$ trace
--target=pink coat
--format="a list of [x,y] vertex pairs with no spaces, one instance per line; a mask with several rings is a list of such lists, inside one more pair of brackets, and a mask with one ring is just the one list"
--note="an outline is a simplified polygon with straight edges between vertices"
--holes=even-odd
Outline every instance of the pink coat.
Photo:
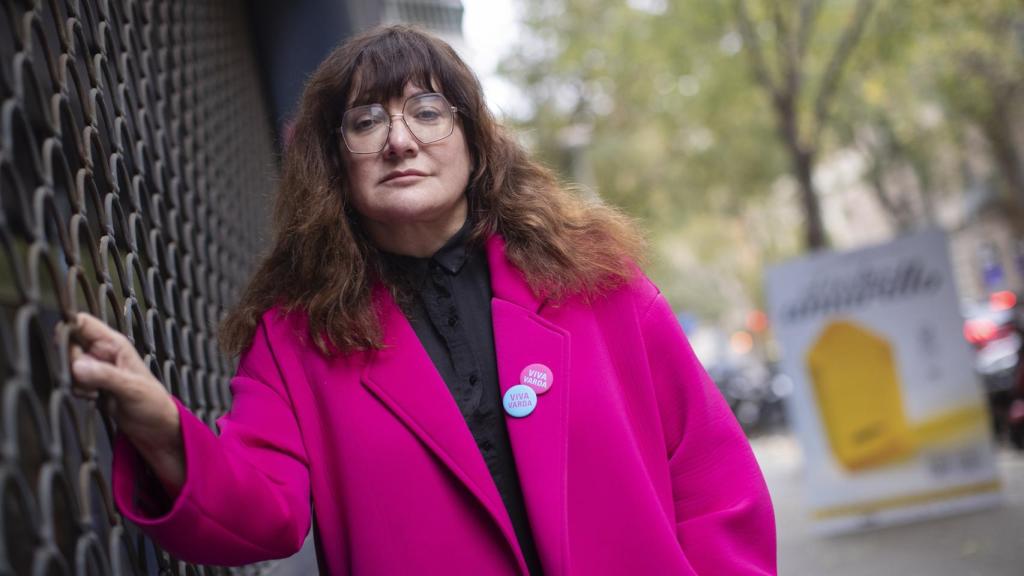
[[[242,564],[290,555],[299,548],[311,525],[311,501],[320,543],[321,568],[332,574],[512,575],[527,571],[503,502],[456,403],[399,308],[379,290],[377,302],[382,308],[386,348],[327,360],[309,343],[303,317],[267,312],[232,381],[233,407],[219,422],[219,438],[184,408],[180,407],[187,468],[185,485],[166,515],[147,518],[137,506],[141,461],[130,443],[120,437],[115,446],[113,489],[119,510],[165,549],[184,560],[206,564]],[[487,245],[493,289],[492,318],[501,391],[519,383],[521,369],[537,362],[550,368],[554,382],[528,417],[506,419],[531,526],[544,570],[548,575],[653,574],[775,574],[776,552],[773,513],[766,486],[747,442],[723,400],[693,354],[668,303],[644,276],[589,305],[574,300],[555,307],[535,297],[519,272],[505,259],[502,240],[496,236]]]

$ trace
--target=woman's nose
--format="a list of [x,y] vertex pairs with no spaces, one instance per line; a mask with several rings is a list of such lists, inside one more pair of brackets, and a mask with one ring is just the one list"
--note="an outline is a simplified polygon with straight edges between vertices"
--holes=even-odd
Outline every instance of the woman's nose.
[[418,151],[418,142],[407,126],[401,114],[391,115],[391,124],[385,151],[387,155],[402,156]]

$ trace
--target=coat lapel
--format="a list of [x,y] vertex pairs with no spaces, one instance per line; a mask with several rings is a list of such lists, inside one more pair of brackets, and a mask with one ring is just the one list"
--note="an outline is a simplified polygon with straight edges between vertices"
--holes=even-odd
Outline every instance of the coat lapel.
[[523,572],[526,567],[506,510],[488,469],[463,417],[443,380],[404,315],[385,289],[377,289],[374,295],[375,304],[381,312],[386,347],[369,353],[362,375],[362,384],[374,395],[452,472],[480,502],[494,520],[514,551]]
[[512,386],[519,384],[522,370],[532,364],[542,364],[549,368],[553,377],[550,389],[538,397],[537,408],[525,418],[506,417],[507,426],[534,538],[546,572],[550,574],[568,574],[567,460],[568,454],[567,432],[570,372],[569,359],[570,338],[566,331],[541,317],[538,313],[544,301],[534,295],[521,272],[506,259],[503,240],[495,235],[486,244],[493,290],[492,317],[501,396]]
[[[551,370],[554,379],[550,390],[539,397],[536,410],[525,418],[506,417],[509,436],[537,549],[547,574],[568,574],[567,459],[567,434],[569,391],[569,333],[538,315],[544,300],[534,295],[522,274],[505,258],[503,238],[494,235],[486,244],[492,287],[492,319],[501,394],[520,382],[521,371],[530,364],[543,364]],[[505,507],[479,450],[452,396],[402,312],[385,289],[376,289],[373,300],[380,310],[386,347],[368,354],[361,382],[457,477],[488,511],[515,552],[522,571],[527,570]]]

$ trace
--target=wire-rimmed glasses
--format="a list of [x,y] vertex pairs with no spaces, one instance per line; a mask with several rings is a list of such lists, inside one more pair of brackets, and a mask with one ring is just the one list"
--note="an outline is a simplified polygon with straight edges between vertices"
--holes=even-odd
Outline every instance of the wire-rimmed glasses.
[[428,144],[445,139],[454,132],[454,117],[458,110],[447,101],[443,95],[436,93],[425,93],[409,97],[403,105],[402,113],[391,115],[382,104],[361,105],[350,109],[344,113],[339,131],[349,151],[356,154],[369,154],[381,152],[386,146],[394,118],[401,118],[411,134],[422,144]]

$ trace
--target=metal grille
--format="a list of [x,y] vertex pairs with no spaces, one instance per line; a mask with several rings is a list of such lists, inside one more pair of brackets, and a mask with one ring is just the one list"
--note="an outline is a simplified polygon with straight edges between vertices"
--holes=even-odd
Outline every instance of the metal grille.
[[273,169],[272,143],[240,1],[0,0],[0,195],[0,379],[0,574],[206,574],[227,572],[177,562],[120,519],[113,506],[109,482],[113,425],[94,405],[70,396],[67,322],[77,310],[90,311],[128,336],[156,376],[211,428],[230,403],[227,385],[235,366],[216,351],[215,326],[236,295],[258,252]]

